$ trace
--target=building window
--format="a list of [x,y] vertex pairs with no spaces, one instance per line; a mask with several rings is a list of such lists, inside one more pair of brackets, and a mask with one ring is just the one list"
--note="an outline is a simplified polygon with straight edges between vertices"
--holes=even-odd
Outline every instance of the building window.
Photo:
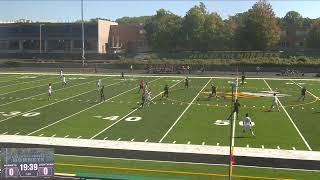
[[19,41],[17,40],[13,40],[9,41],[9,48],[8,46],[9,50],[15,50],[19,49]]

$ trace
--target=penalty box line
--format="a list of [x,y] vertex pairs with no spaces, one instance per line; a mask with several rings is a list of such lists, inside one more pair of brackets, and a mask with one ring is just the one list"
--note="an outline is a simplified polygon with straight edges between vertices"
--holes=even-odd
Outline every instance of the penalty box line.
[[[133,90],[137,89],[139,87],[135,87],[135,88],[130,89],[114,96],[113,96],[105,101],[103,101],[101,102],[84,109],[78,112],[61,119],[50,124],[39,129],[32,132],[26,135],[28,135],[28,136],[40,131],[49,127],[58,123],[67,119],[83,112],[93,108],[99,105],[105,103],[103,102],[107,102],[115,98],[124,94]],[[157,80],[161,78],[158,78],[152,81],[149,82],[152,83],[152,82]]]
[[[60,100],[52,103],[41,106],[33,109],[26,112],[27,113],[40,109],[56,104],[60,102],[61,102],[71,99],[75,97],[80,96],[82,95],[90,92],[96,90],[95,88],[94,90],[90,90],[76,95]],[[17,115],[11,116],[2,120],[0,120],[0,123],[8,120],[15,117],[19,116],[19,114]],[[106,87],[121,83],[121,81],[115,83],[113,83],[106,86]],[[104,79],[108,78],[107,76],[106,78],[102,78]],[[89,81],[88,83],[90,83]]]
[[[281,107],[282,108],[289,119],[294,127],[307,147],[309,151],[312,151],[312,149],[302,134],[294,122],[289,114],[286,110],[284,106],[282,104],[280,100],[278,98],[278,101]],[[273,91],[272,89],[265,79],[263,79],[265,83],[271,91]]]
[[186,108],[177,119],[174,123],[169,129],[163,136],[159,141],[160,144],[164,139],[170,132],[173,128],[178,122],[189,108],[190,108],[193,103],[203,90],[209,83],[212,79],[212,77],[203,87],[194,98],[189,104]]
[[[138,110],[141,106],[137,107],[139,108],[136,108],[127,114],[117,121],[107,127],[101,131],[90,138],[90,139],[94,139],[95,138],[101,134],[115,125],[124,119],[131,114]],[[174,87],[181,82],[183,81],[181,80],[179,81],[173,85],[169,87],[172,88]],[[161,95],[163,91],[160,92],[160,93],[155,96],[150,100],[152,100]]]

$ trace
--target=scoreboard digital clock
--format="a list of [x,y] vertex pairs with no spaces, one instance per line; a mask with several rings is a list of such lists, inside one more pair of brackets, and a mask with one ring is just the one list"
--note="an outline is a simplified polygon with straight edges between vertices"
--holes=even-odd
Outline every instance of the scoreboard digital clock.
[[2,148],[1,151],[2,170],[1,175],[2,178],[9,178],[30,177],[41,177],[39,178],[54,177],[54,149],[52,148]]

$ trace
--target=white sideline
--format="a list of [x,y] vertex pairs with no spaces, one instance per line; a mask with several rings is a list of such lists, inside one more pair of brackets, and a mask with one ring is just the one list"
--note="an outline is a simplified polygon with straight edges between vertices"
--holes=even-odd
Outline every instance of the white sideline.
[[[302,139],[309,150],[309,151],[313,151],[312,150],[310,146],[303,136],[298,128],[294,122],[291,117],[286,110],[279,99],[278,100],[278,101],[280,105],[291,122],[300,136],[301,138]],[[265,83],[271,91],[273,91],[271,87],[269,85],[265,79],[263,79]]]
[[194,98],[185,109],[176,120],[169,129],[162,137],[159,141],[160,144],[164,139],[170,132],[173,128],[175,126],[185,113],[191,106],[196,99],[203,90],[209,83],[212,79],[209,79],[209,80],[202,88]]
[[[80,147],[110,149],[134,150],[141,151],[165,152],[182,153],[186,153],[214,155],[229,155],[229,147],[223,146],[194,145],[179,144],[163,143],[152,143],[124,141],[99,140],[85,139],[67,138],[47,137],[29,136],[13,135],[0,135],[0,142],[3,143],[33,144],[42,145],[63,146],[70,147]],[[239,147],[235,147],[235,156],[260,157],[265,158],[290,159],[305,160],[320,161],[320,152],[314,151],[286,150],[271,149],[251,148]]]
[[[94,90],[90,90],[76,95],[60,100],[49,104],[38,107],[28,111],[26,111],[26,113],[30,112],[46,107],[50,106],[57,103],[65,101],[69,99],[71,99],[78,96],[88,93],[92,91],[96,90],[95,88]],[[8,120],[14,117],[16,117],[20,115],[18,114],[19,115],[14,115],[4,119],[0,120],[0,123]],[[115,83],[113,83],[106,86],[106,87],[121,83],[121,81]],[[103,79],[105,79],[104,77]]]
[[[89,139],[93,139],[99,135],[112,127],[124,119],[131,114],[138,110],[141,106],[137,107],[139,108],[136,108],[124,116],[120,119],[115,122],[104,129],[96,134]],[[160,93],[152,98],[151,101],[157,97],[162,94],[162,90]],[[178,82],[174,84],[174,85],[169,88],[171,88],[175,86],[181,82],[182,81],[178,81]]]
[[[139,87],[134,87],[136,88],[133,88],[118,94],[107,99],[106,100],[99,103],[93,105],[80,111],[78,111],[78,112],[61,119],[50,124],[34,131],[26,135],[28,135],[28,136],[40,131],[49,127],[56,124],[69,118],[81,113],[85,111],[93,108],[103,103],[108,102],[108,101],[124,94],[138,88]],[[159,79],[161,78],[158,78],[152,81],[150,81],[150,83]]]
[[[13,103],[18,102],[24,100],[25,100],[35,97],[42,95],[47,94],[47,92],[43,93],[42,93],[28,97],[19,99],[19,100],[12,101],[7,103],[1,104],[0,103],[0,107],[3,106]],[[55,92],[68,89],[69,88],[70,88],[78,86],[85,84],[87,84],[95,81],[97,80],[94,80],[90,81],[82,83],[77,84],[70,86],[68,86],[64,88],[59,89],[54,91]],[[54,82],[56,83],[60,82],[58,81]]]
[[[247,77],[246,79],[260,80],[264,79],[269,80],[299,80],[316,81],[320,81],[320,79],[312,78],[305,78],[307,79],[299,78],[292,78],[294,79],[284,77],[282,78],[278,78],[256,77]],[[156,77],[175,78],[185,78],[185,75],[145,75],[147,74],[135,75],[128,74],[125,76],[130,77]],[[74,73],[66,74],[66,75],[75,76],[101,76],[120,77],[120,75],[114,74],[90,74],[80,73],[78,74]],[[233,79],[236,77],[234,76],[189,76],[188,78],[192,79],[193,78],[205,78],[212,79],[210,78],[219,79]],[[6,72],[0,72],[0,76],[2,74],[10,74],[33,75],[37,75],[35,74],[42,75],[57,75],[57,73],[30,73],[12,72],[14,73]]]

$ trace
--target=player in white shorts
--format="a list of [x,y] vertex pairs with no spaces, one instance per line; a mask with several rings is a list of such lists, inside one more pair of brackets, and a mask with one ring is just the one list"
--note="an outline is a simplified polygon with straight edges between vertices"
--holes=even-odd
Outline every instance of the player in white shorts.
[[49,83],[48,90],[48,100],[52,99],[51,98],[52,92],[52,87],[51,83]]
[[64,75],[62,78],[63,79],[62,86],[65,87],[67,85],[66,78]]
[[60,77],[62,78],[64,75],[62,69],[60,72]]
[[101,84],[101,80],[100,78],[97,82],[97,88],[99,91],[101,86],[102,82]]
[[277,95],[276,97],[276,93],[274,93],[273,96],[272,105],[270,107],[269,112],[275,107],[277,107],[278,113],[280,111],[279,107],[278,102],[279,101]]
[[243,123],[243,133],[244,133],[249,130],[250,130],[253,136],[255,136],[255,135],[252,129],[252,123],[251,119],[248,115],[248,113],[246,113],[246,114],[242,121]]

